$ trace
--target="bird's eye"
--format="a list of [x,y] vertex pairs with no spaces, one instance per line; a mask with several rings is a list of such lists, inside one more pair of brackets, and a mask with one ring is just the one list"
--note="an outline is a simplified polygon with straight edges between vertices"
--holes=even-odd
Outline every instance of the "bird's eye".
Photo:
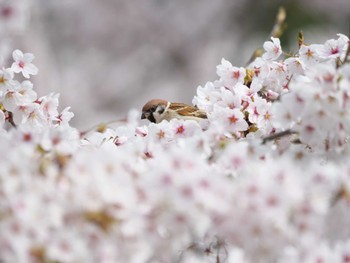
[[162,106],[159,106],[157,109],[158,114],[162,114],[165,110],[166,109]]
[[159,107],[158,113],[161,114],[163,113],[165,109],[163,107]]

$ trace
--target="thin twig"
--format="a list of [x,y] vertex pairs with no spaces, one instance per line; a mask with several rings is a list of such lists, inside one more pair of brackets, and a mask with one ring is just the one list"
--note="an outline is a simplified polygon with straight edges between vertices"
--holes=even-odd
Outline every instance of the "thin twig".
[[14,124],[13,116],[12,112],[8,112],[8,119],[7,119],[10,124],[15,128],[17,127],[15,123]]
[[298,36],[298,42],[299,50],[300,48],[304,43],[304,36],[302,31],[299,31]]
[[270,34],[270,37],[274,37],[278,38],[282,36],[286,27],[285,18],[286,20],[286,11],[284,7],[280,7],[277,14],[274,26]]
[[262,144],[263,144],[267,143],[266,142],[275,140],[289,135],[295,134],[296,132],[289,129],[287,130],[273,134],[268,136],[264,138],[263,137]]

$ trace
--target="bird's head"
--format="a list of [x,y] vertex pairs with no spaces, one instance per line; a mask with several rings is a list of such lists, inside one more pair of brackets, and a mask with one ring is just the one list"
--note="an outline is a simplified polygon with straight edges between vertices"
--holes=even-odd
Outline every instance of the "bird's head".
[[151,122],[156,123],[160,122],[162,120],[162,116],[167,107],[168,103],[167,101],[160,99],[154,99],[149,101],[143,106],[142,111],[141,119],[147,119]]

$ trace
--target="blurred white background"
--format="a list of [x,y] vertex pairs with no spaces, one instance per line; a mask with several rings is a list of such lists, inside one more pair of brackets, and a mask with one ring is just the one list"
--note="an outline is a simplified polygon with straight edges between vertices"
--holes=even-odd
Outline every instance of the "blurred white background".
[[95,124],[123,117],[132,108],[140,109],[146,101],[152,98],[162,98],[173,101],[191,102],[198,86],[216,78],[215,68],[223,56],[237,66],[244,66],[255,49],[263,44],[271,29],[279,6],[284,5],[287,11],[287,21],[288,27],[282,39],[282,45],[285,51],[295,51],[297,47],[297,31],[303,30],[307,42],[322,42],[338,33],[349,34],[350,0],[340,0],[279,1],[227,0],[181,0],[177,1],[165,0],[135,0],[131,1],[113,0],[0,0],[0,51],[5,64],[9,65],[11,51],[17,47],[36,56],[34,63],[39,67],[39,74],[33,78],[36,90],[40,96],[53,92],[61,93],[61,109],[70,105],[75,115],[72,124],[84,130]]

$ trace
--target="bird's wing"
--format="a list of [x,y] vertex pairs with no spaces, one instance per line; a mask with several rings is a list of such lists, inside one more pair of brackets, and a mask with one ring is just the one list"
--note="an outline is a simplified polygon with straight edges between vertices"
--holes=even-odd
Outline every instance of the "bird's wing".
[[207,116],[205,112],[198,109],[197,107],[188,105],[183,103],[171,103],[170,108],[175,111],[180,115],[185,116],[191,116],[199,118],[207,118]]

